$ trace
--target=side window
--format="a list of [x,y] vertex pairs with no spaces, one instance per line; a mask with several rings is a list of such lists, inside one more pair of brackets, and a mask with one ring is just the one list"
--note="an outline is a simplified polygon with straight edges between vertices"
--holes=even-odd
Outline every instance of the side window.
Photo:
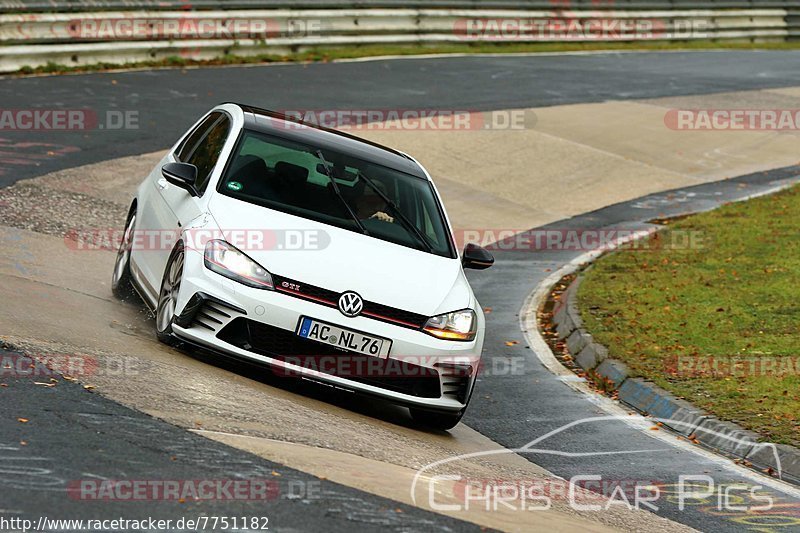
[[189,157],[212,125],[222,116],[223,113],[215,112],[212,113],[195,128],[186,138],[174,154],[177,160],[181,162],[187,162]]
[[212,172],[218,160],[220,154],[227,139],[230,128],[230,121],[226,116],[222,116],[211,128],[208,132],[206,136],[202,138],[196,148],[185,162],[195,165],[198,170],[196,186],[201,196],[203,195],[208,184]]

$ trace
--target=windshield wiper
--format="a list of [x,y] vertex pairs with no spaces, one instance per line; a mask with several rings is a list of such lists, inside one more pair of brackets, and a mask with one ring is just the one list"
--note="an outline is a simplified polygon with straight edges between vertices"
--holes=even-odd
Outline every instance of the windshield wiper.
[[325,158],[321,150],[317,150],[316,153],[317,157],[322,161],[323,167],[335,193],[347,210],[351,217],[356,223],[363,234],[369,235],[368,231],[360,220],[357,214],[353,210],[342,194],[334,177],[332,168],[329,163]]
[[426,249],[430,253],[434,253],[434,248],[422,233],[400,210],[396,203],[383,193],[376,184],[359,170],[357,174],[357,178],[363,179],[381,198],[395,213],[403,224],[405,226],[412,232],[417,239]]

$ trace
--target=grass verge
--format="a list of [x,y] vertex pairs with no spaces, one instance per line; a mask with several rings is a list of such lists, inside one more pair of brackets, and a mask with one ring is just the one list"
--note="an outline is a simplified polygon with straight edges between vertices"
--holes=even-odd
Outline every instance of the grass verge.
[[123,65],[114,63],[101,63],[79,66],[73,66],[50,62],[45,65],[36,67],[26,66],[16,73],[24,75],[41,74],[55,74],[114,70],[123,68],[128,69],[261,64],[280,62],[324,62],[336,60],[396,55],[495,53],[545,53],[549,52],[663,50],[743,50],[756,49],[787,50],[800,49],[800,41],[755,43],[749,42],[723,42],[701,41],[678,42],[664,41],[643,42],[579,43],[462,43],[427,45],[376,45],[318,48],[284,54],[268,53],[250,56],[236,55],[235,49],[220,58],[208,60],[196,60],[175,56],[157,60],[128,63]]
[[760,433],[769,441],[800,446],[800,239],[800,186],[780,193],[726,206],[717,210],[671,222],[665,231],[636,248],[630,248],[604,256],[589,269],[579,291],[578,301],[586,328],[617,358],[627,362],[634,375],[642,376],[718,416]]

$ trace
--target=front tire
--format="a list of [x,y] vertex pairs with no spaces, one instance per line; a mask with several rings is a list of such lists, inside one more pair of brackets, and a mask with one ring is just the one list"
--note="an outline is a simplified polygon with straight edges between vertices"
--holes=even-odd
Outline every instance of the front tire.
[[116,298],[125,300],[131,296],[134,292],[132,282],[130,267],[130,260],[134,229],[136,220],[136,208],[134,207],[129,214],[127,219],[123,236],[117,254],[113,271],[111,285],[112,292]]
[[181,285],[184,262],[184,248],[179,244],[173,251],[167,263],[161,285],[156,311],[156,334],[159,341],[169,344],[174,344],[172,324],[175,317],[176,307]]
[[416,408],[410,408],[410,413],[415,422],[432,429],[445,430],[449,430],[453,428],[459,423],[467,408],[455,413],[446,413],[430,411]]

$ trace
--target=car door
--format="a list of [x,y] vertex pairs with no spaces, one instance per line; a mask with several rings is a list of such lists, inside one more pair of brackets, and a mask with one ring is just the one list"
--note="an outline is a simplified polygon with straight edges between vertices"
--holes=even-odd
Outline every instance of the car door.
[[191,196],[186,190],[171,184],[162,175],[157,182],[157,188],[175,218],[176,223],[179,228],[186,225],[202,213],[202,198],[205,194],[211,176],[216,166],[231,129],[231,119],[224,113],[212,113],[203,123],[207,126],[203,132],[201,127],[200,134],[187,139],[181,149],[172,154],[170,161],[178,161],[191,164],[197,167],[198,171],[195,185],[200,197]]
[[[212,112],[189,133],[173,152],[169,153],[153,171],[149,177],[151,192],[144,206],[143,219],[143,229],[156,235],[155,244],[142,254],[150,283],[148,289],[156,296],[165,267],[174,243],[184,227],[202,213],[202,201],[212,172],[218,161],[221,150],[230,132],[231,124],[229,117],[223,112]],[[193,164],[199,168],[196,187],[200,193],[200,197],[193,197],[186,190],[167,182],[161,172],[161,166],[171,162],[183,162]]]

